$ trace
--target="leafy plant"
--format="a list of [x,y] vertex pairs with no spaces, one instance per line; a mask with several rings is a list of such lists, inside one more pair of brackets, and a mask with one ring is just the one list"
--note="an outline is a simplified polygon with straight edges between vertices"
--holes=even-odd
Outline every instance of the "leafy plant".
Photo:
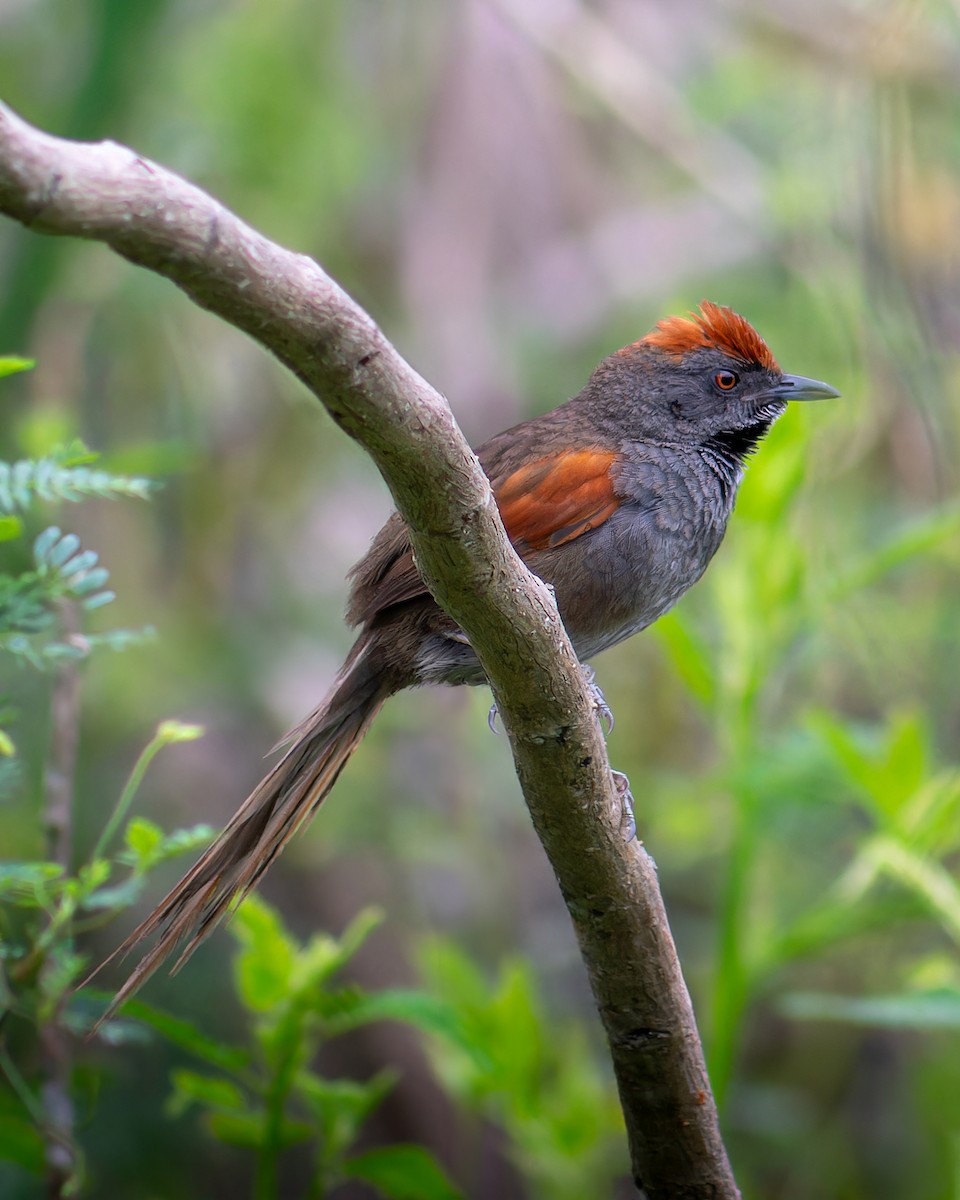
[[571,1021],[564,1027],[547,1018],[530,964],[516,957],[503,964],[492,986],[463,951],[449,941],[428,939],[417,954],[421,972],[430,992],[448,1005],[459,1026],[459,1036],[451,1038],[446,1030],[434,1030],[430,1042],[434,1065],[445,1086],[470,1110],[504,1129],[509,1138],[509,1153],[537,1196],[566,1200],[612,1195],[623,1163],[623,1121],[610,1070],[601,1070],[581,1026]]
[[[932,1030],[955,1027],[958,986],[956,947],[960,939],[960,895],[952,867],[960,847],[960,768],[937,761],[931,715],[896,702],[874,718],[848,716],[841,705],[814,707],[796,697],[814,695],[809,668],[823,665],[823,626],[828,614],[859,592],[889,583],[889,575],[955,543],[959,512],[954,504],[884,534],[874,545],[851,556],[831,580],[813,580],[811,551],[789,527],[788,513],[802,480],[803,438],[798,435],[752,471],[735,535],[706,582],[711,612],[699,619],[683,605],[658,623],[657,634],[713,733],[717,758],[698,788],[700,796],[718,797],[728,818],[706,826],[724,849],[712,994],[707,1009],[711,1078],[721,1102],[745,1101],[748,1084],[731,1097],[738,1058],[748,1040],[751,1014],[772,993],[777,1013],[792,1020],[841,1022],[849,1026]],[[886,938],[882,989],[870,994],[875,980],[864,974],[858,995],[791,990],[790,973],[802,959],[816,960],[824,973],[879,934]],[[939,934],[953,969],[929,979],[924,968],[932,952],[926,941],[914,951],[894,939],[924,919],[934,939]],[[902,991],[890,991],[891,979],[900,979]]]
[[[68,1104],[50,1107],[51,1072],[56,1065],[68,1067],[72,1039],[88,1030],[83,1010],[70,997],[87,963],[76,947],[76,937],[113,919],[137,900],[147,876],[161,861],[204,845],[213,832],[204,826],[166,836],[153,824],[138,817],[127,824],[122,849],[112,858],[104,854],[108,840],[122,822],[150,760],[164,746],[199,736],[199,728],[166,721],[141,755],[94,852],[78,870],[68,874],[61,862],[0,862],[0,1070],[13,1096],[0,1097],[0,1157],[54,1180],[54,1195],[79,1195],[84,1179],[83,1155],[68,1123],[61,1119]],[[29,1072],[21,1068],[8,1044],[12,1038],[33,1066]],[[24,1051],[23,1042],[44,1049]],[[64,1061],[56,1064],[46,1060],[49,1054]]]
[[366,1120],[397,1082],[393,1071],[383,1071],[366,1081],[326,1078],[313,1065],[321,1048],[332,1040],[377,1020],[394,1019],[448,1033],[458,1028],[454,1011],[418,991],[391,991],[370,995],[358,986],[335,981],[382,918],[372,910],[360,914],[339,939],[319,933],[300,945],[283,926],[277,913],[256,896],[242,903],[229,927],[239,946],[234,963],[234,981],[238,1000],[251,1020],[251,1046],[233,1046],[211,1037],[189,1022],[163,1013],[137,999],[125,1004],[121,1023],[133,1017],[197,1059],[205,1069],[176,1069],[172,1075],[173,1090],[166,1110],[171,1117],[197,1109],[209,1134],[219,1141],[252,1151],[256,1158],[254,1196],[262,1200],[280,1195],[280,1168],[284,1152],[294,1147],[306,1148],[311,1161],[308,1197],[325,1197],[350,1179],[364,1180],[381,1195],[399,1200],[455,1200],[460,1194],[426,1149],[413,1145],[389,1146],[357,1153],[355,1143]]
[[[78,537],[49,524],[31,541],[30,565],[16,570],[28,521],[37,505],[90,497],[146,497],[150,482],[93,468],[96,457],[76,440],[42,458],[0,464],[0,538],[10,552],[0,575],[0,654],[24,667],[54,674],[54,724],[51,757],[47,773],[44,818],[49,828],[50,859],[31,862],[0,862],[0,1072],[9,1090],[0,1092],[0,1156],[47,1178],[51,1195],[75,1195],[83,1181],[83,1160],[72,1131],[70,1036],[77,1026],[67,1000],[84,963],[74,944],[76,935],[131,905],[139,892],[145,871],[161,858],[206,840],[207,830],[154,845],[149,859],[143,854],[144,822],[127,829],[127,851],[115,860],[105,857],[106,844],[122,823],[147,764],[161,746],[198,735],[195,729],[167,722],[144,752],[98,844],[86,862],[73,872],[68,863],[72,760],[79,709],[74,701],[77,665],[100,646],[122,649],[145,635],[122,630],[90,633],[81,628],[81,615],[112,602],[108,573],[94,551],[82,549]],[[18,762],[16,741],[9,731],[18,717],[13,704],[0,705],[0,749],[9,770]],[[31,367],[30,360],[0,358],[0,378]],[[18,1065],[10,1045],[27,1046],[26,1065]],[[118,885],[114,878],[117,867],[125,868],[126,877]]]
[[[47,525],[32,539],[30,568],[0,570],[0,651],[40,671],[66,660],[79,661],[101,646],[121,650],[150,636],[153,630],[109,630],[92,633],[72,627],[78,622],[64,619],[66,608],[74,604],[81,612],[99,609],[114,600],[115,593],[107,587],[110,575],[94,550],[83,550],[76,533],[63,533],[58,525]],[[54,448],[43,458],[0,463],[0,543],[16,543],[26,536],[25,516],[41,502],[77,502],[87,498],[147,497],[154,485],[147,479],[116,474],[92,467],[98,457],[75,439],[67,445]],[[31,368],[31,360],[0,357],[0,377]],[[13,737],[4,729],[0,729],[0,752],[9,755],[14,751]],[[13,716],[9,707],[0,711],[0,722]],[[15,558],[12,546],[8,562]]]
[[452,1095],[476,1116],[499,1125],[508,1136],[515,1162],[538,1196],[560,1199],[610,1194],[615,1176],[609,1164],[621,1161],[622,1119],[609,1076],[601,1072],[577,1027],[558,1028],[544,1016],[530,968],[517,960],[504,965],[492,987],[464,952],[439,938],[424,942],[418,956],[426,989],[389,989],[371,994],[357,985],[336,982],[382,917],[372,909],[358,915],[339,939],[321,932],[302,944],[291,936],[274,910],[254,895],[241,904],[229,928],[238,945],[233,972],[237,1000],[250,1018],[251,1045],[233,1045],[137,999],[127,1002],[120,1016],[103,1027],[124,1036],[133,1018],[196,1059],[203,1069],[174,1069],[168,1116],[198,1111],[210,1137],[254,1153],[256,1161],[254,1196],[261,1200],[279,1196],[283,1154],[297,1147],[311,1159],[307,1197],[325,1197],[350,1180],[363,1180],[380,1195],[398,1200],[454,1200],[460,1193],[426,1149],[415,1145],[394,1145],[358,1152],[355,1145],[365,1123],[398,1080],[388,1069],[364,1081],[326,1078],[314,1065],[322,1048],[334,1040],[383,1019],[403,1022],[426,1034],[437,1075]]

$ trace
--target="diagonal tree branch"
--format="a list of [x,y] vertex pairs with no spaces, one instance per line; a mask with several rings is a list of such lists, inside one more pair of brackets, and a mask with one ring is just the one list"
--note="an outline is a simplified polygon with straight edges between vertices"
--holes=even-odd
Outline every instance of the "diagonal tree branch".
[[619,804],[591,699],[548,589],[528,572],[506,539],[490,487],[444,400],[404,361],[372,320],[311,260],[269,242],[202,191],[120,145],[72,143],[37,131],[0,104],[0,211],[36,231],[105,241],[117,253],[172,280],[197,303],[248,333],[291,369],[328,409],[340,426],[373,456],[409,526],[418,565],[436,599],[462,626],[487,673],[509,737],[524,796],[570,912],[612,1055],[628,1132],[634,1177],[649,1198],[733,1198],[739,1195],[723,1148],[696,1027],[660,897],[654,864],[639,843],[622,841]]

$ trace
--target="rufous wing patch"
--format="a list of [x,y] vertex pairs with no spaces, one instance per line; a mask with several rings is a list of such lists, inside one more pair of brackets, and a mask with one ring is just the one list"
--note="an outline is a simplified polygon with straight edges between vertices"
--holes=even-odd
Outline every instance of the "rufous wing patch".
[[543,550],[564,544],[601,525],[619,506],[620,500],[614,491],[610,470],[617,456],[614,452],[596,449],[565,452],[524,465],[495,487],[496,498],[507,533],[519,549]]
[[[764,340],[745,318],[731,309],[705,300],[701,303],[699,313],[691,313],[686,317],[673,316],[661,320],[651,332],[641,339],[639,345],[652,346],[678,357],[698,348],[710,348],[718,350],[742,362],[779,372],[779,366]],[[626,347],[626,352],[634,347]]]

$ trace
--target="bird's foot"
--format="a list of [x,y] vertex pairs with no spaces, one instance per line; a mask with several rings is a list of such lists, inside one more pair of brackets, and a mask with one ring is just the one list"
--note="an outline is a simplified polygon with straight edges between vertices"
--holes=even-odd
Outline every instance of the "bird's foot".
[[[595,670],[589,665],[583,665],[582,669],[584,681],[588,690],[601,727],[605,726],[604,735],[608,736],[613,730],[615,722],[614,714],[606,701],[602,691],[595,681]],[[498,721],[499,713],[497,704],[493,703],[488,714],[488,726],[493,733],[499,734]]]
[[623,773],[615,770],[611,770],[614,786],[621,803],[621,813],[620,826],[623,840],[628,843],[636,838],[637,830],[634,808],[634,803],[628,777]]
[[606,701],[602,691],[595,681],[596,676],[595,671],[590,665],[583,665],[582,669],[584,681],[590,694],[601,727],[606,726],[604,735],[609,736],[613,730],[615,722],[614,714]]

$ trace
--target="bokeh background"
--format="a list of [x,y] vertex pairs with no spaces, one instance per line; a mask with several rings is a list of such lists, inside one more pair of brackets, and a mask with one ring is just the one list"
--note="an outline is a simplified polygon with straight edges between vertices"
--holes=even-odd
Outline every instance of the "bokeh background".
[[[610,758],[631,777],[641,835],[654,857],[700,1020],[740,1186],[752,1197],[934,1200],[960,1194],[960,904],[953,875],[960,846],[957,442],[960,411],[960,7],[945,0],[727,0],[446,0],[137,0],[0,0],[0,89],[29,121],[67,137],[120,140],[199,183],[271,238],[316,257],[369,310],[412,363],[445,393],[473,442],[573,395],[598,358],[707,297],[742,311],[764,334],[785,370],[830,380],[844,399],[788,412],[750,469],[727,540],[704,581],[657,627],[595,664],[617,718]],[[109,565],[118,595],[109,623],[157,628],[152,644],[94,660],[86,672],[76,819],[77,854],[92,843],[139,750],[164,717],[202,722],[207,736],[159,757],[138,803],[166,827],[224,821],[262,773],[264,753],[319,700],[349,645],[343,578],[389,510],[376,471],[291,377],[255,345],[102,247],[37,236],[0,224],[0,352],[36,357],[37,370],[3,384],[3,457],[10,460],[77,433],[111,466],[164,479],[153,503],[97,502],[62,516]],[[389,913],[355,966],[365,986],[417,982],[415,949],[431,936],[451,938],[491,975],[508,956],[529,960],[543,995],[541,1018],[603,1072],[603,1045],[562,903],[522,805],[505,742],[487,732],[485,690],[409,694],[389,704],[314,826],[289,849],[262,889],[297,934],[342,927],[371,903]],[[193,1116],[164,1117],[171,1052],[160,1045],[83,1052],[103,1077],[83,1116],[95,1195],[204,1197],[246,1195],[244,1154],[211,1147]],[[389,1063],[403,1076],[369,1136],[430,1144],[470,1197],[563,1195],[526,1174],[505,1130],[459,1111],[411,1034],[387,1024],[347,1043],[330,1069],[362,1077]],[[46,741],[44,688],[18,673],[3,681],[23,712],[18,732],[32,766],[0,808],[2,857],[42,855],[37,794]],[[175,981],[157,979],[147,997],[221,1031],[242,1025],[224,986],[230,939],[219,934]],[[626,1150],[614,1135],[589,1197],[625,1194]],[[110,928],[84,949],[100,956],[120,935]]]

